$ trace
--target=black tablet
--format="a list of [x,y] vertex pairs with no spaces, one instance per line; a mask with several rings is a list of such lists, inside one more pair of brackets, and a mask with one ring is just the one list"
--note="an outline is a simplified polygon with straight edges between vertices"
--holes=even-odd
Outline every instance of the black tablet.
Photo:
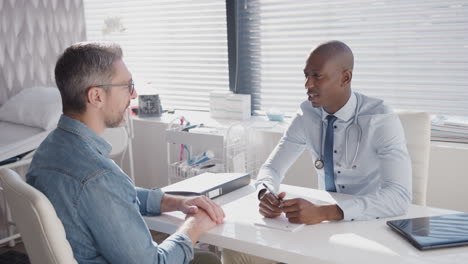
[[406,219],[387,221],[387,225],[407,239],[413,245],[420,250],[425,250],[435,248],[450,247],[457,246],[468,245],[468,213],[461,213],[457,214],[453,214],[437,216],[416,218]]

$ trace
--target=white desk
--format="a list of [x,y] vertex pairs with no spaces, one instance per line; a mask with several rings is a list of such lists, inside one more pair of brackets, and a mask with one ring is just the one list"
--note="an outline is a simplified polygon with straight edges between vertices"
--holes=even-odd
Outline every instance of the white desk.
[[[381,219],[372,221],[336,222],[327,222],[315,225],[306,226],[296,232],[287,232],[253,225],[252,220],[258,212],[258,203],[253,186],[248,186],[229,194],[219,197],[215,201],[223,206],[226,216],[225,223],[214,228],[203,235],[200,240],[204,242],[224,248],[227,248],[287,263],[451,263],[468,263],[468,246],[463,247],[431,250],[424,252],[419,251],[388,227],[385,222],[390,219],[446,214],[455,212],[441,209],[412,205],[407,215],[401,217]],[[150,229],[167,233],[174,233],[185,217],[181,212],[174,212],[155,217],[146,217],[145,219]],[[300,195],[331,202],[335,201],[329,193],[317,190],[286,185],[282,185],[280,190]]]

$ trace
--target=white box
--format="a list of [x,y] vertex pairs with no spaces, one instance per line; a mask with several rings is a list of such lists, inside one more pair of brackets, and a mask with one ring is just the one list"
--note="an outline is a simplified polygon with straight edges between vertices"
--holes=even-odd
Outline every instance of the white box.
[[251,115],[251,95],[249,94],[231,94],[233,95],[228,95],[226,101],[226,109],[227,113],[228,113],[226,118],[231,119],[243,120],[250,119]]
[[212,91],[210,94],[210,113],[211,117],[216,118],[226,118],[227,114],[225,106],[226,104],[226,100],[228,96],[234,94],[230,91]]
[[251,118],[251,96],[248,94],[234,94],[229,91],[222,92],[218,91],[214,91],[210,93],[210,113],[211,117],[216,118],[228,119],[245,120]]

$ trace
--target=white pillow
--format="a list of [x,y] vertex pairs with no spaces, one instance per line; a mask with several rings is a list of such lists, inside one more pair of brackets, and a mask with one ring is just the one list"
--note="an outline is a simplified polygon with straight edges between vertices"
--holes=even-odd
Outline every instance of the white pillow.
[[19,93],[11,98],[0,107],[0,121],[5,121],[35,127],[41,128],[45,130],[50,130],[56,126],[62,112],[62,105],[61,96],[58,88],[50,87],[36,87],[24,89]]

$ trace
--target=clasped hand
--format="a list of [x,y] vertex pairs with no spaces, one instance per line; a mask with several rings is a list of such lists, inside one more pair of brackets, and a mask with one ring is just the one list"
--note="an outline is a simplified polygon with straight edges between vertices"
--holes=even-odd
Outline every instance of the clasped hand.
[[[259,212],[264,216],[269,218],[273,218],[279,216],[284,212],[286,217],[288,218],[289,222],[294,223],[315,224],[326,220],[323,213],[321,206],[315,204],[304,199],[300,198],[285,200],[280,201],[274,197],[271,193],[266,192],[260,199],[259,208]],[[278,196],[281,200],[286,196],[286,192],[281,192]]]
[[212,228],[218,224],[222,224],[225,216],[223,209],[213,201],[205,196],[188,197],[174,196],[165,194],[163,198],[162,208],[166,210],[161,210],[161,212],[179,210],[186,214],[186,220],[182,226],[177,230],[186,233],[194,244],[199,240],[200,235]]
[[220,206],[210,199],[205,196],[196,196],[194,197],[184,197],[181,201],[179,210],[186,214],[196,214],[199,209],[203,209],[206,213],[215,223],[219,224],[223,223],[225,215],[223,210]]

